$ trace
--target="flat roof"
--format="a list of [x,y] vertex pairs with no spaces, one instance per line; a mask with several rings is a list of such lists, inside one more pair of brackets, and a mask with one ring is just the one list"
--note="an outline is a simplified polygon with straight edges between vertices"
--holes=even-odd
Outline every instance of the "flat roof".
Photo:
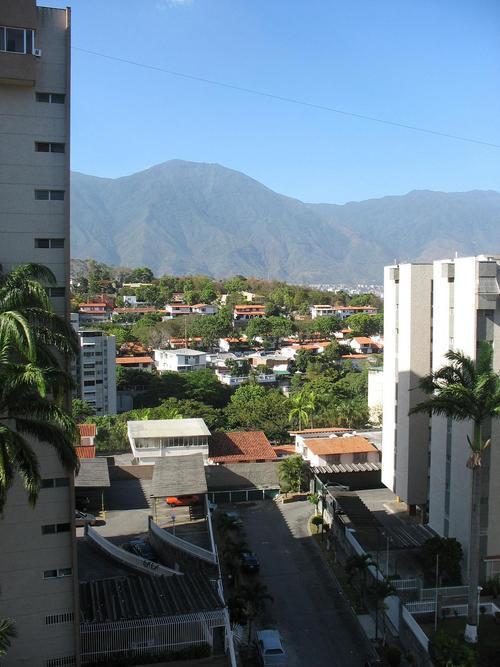
[[75,488],[90,488],[109,487],[110,483],[107,459],[101,456],[100,458],[80,459],[80,468],[78,474],[75,478]]
[[128,435],[134,439],[141,438],[154,438],[184,436],[209,436],[210,432],[202,418],[189,418],[185,419],[180,418],[176,419],[152,420],[147,420],[127,421]]
[[222,608],[223,604],[216,591],[207,578],[200,574],[186,573],[182,576],[145,576],[138,575],[122,576],[79,583],[81,622],[86,624],[167,616],[217,610]]
[[196,494],[203,494],[207,493],[207,483],[203,456],[200,452],[195,454],[177,455],[171,455],[156,459],[153,474],[151,494],[155,498]]

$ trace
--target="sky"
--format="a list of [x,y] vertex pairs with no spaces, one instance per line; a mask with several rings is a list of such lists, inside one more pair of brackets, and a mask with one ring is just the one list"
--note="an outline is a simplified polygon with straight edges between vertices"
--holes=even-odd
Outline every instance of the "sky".
[[[171,159],[218,163],[245,173],[278,192],[310,202],[338,203],[404,193],[416,189],[455,191],[500,188],[500,148],[397,127],[319,108],[325,107],[500,145],[500,3],[496,0],[234,0],[49,0],[38,4],[72,8],[72,168],[83,173],[112,178],[130,174]],[[108,56],[149,66],[144,67],[103,57]],[[258,91],[274,97],[234,89],[230,86]],[[294,104],[275,97],[290,98],[307,104]],[[227,86],[215,85],[198,79],[217,81]]]

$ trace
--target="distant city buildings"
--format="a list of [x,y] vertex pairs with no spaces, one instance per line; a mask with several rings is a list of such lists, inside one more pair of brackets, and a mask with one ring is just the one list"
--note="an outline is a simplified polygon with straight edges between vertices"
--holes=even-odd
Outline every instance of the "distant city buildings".
[[[469,521],[471,494],[471,476],[466,464],[469,453],[467,438],[472,436],[472,424],[424,414],[408,416],[409,410],[424,398],[418,383],[422,377],[446,364],[445,354],[450,349],[461,351],[475,359],[479,342],[487,341],[493,344],[495,370],[500,370],[500,319],[499,294],[500,256],[480,256],[437,261],[432,264],[405,264],[386,267],[384,315],[383,457],[382,480],[391,489],[413,510],[418,506],[428,513],[429,525],[443,537],[456,537],[463,544],[466,564],[469,538]],[[481,515],[481,551],[483,580],[500,573],[500,450],[493,446],[485,451],[482,470]],[[500,435],[500,422],[496,419],[486,426],[486,436],[491,436],[493,443],[497,443]]]

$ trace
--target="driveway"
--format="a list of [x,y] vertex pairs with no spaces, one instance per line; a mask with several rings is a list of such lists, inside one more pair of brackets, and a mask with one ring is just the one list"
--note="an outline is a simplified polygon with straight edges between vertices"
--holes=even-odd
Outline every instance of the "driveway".
[[250,506],[238,506],[243,520],[247,541],[261,562],[261,579],[267,586],[274,599],[272,614],[283,637],[289,657],[289,667],[363,667],[366,657],[371,655],[371,646],[360,629],[350,609],[337,589],[317,548],[307,530],[307,520],[314,510],[308,501],[303,501],[280,506],[272,502],[263,502]]

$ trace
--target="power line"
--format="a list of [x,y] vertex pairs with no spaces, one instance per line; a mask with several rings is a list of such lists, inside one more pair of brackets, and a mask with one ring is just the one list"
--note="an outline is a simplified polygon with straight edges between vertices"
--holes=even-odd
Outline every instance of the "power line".
[[160,72],[177,77],[250,94],[296,105],[369,121],[418,132],[485,146],[495,148],[500,148],[500,144],[430,129],[348,111],[293,98],[278,95],[221,81],[206,78],[134,61],[78,47],[72,47],[73,50],[118,62]]

